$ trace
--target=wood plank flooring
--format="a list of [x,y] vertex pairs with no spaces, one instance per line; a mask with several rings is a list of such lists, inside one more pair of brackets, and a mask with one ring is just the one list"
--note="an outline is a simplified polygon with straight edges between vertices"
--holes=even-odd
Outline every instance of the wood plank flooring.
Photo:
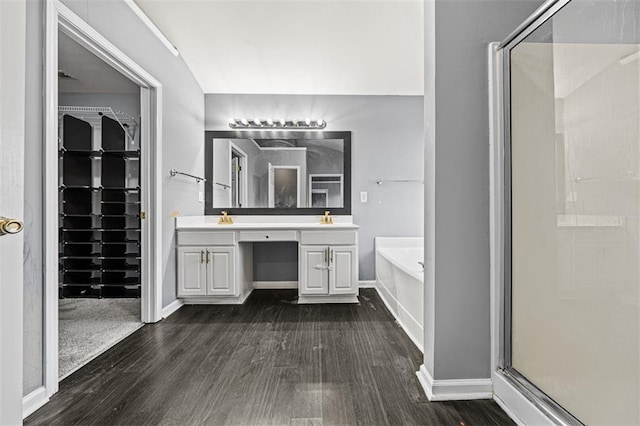
[[48,404],[26,419],[25,425],[244,425],[263,424],[296,425],[472,425],[513,424],[506,414],[492,401],[428,402],[415,376],[423,356],[397,324],[374,290],[363,289],[359,305],[295,305],[296,290],[256,290],[244,305],[224,306],[185,306],[163,322],[144,327],[63,381],[59,391]]

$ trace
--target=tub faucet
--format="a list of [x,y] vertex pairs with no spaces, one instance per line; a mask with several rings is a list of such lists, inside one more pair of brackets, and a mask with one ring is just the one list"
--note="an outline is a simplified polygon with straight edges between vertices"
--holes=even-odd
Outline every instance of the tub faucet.
[[221,212],[222,216],[219,219],[218,224],[233,224],[233,222],[232,217],[231,217],[227,215],[227,211],[223,211]]

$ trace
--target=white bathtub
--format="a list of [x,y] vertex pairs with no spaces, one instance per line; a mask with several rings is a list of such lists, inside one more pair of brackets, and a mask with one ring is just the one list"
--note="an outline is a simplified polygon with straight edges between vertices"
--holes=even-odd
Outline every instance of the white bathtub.
[[424,273],[423,268],[418,262],[424,262],[424,247],[423,238],[404,238],[376,237],[375,242],[376,288],[382,299],[408,335],[420,350],[424,352],[423,340],[424,302]]

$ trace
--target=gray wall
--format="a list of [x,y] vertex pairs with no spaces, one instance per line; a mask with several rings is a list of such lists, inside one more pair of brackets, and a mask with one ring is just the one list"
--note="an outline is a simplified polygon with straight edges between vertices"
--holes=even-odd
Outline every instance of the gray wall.
[[490,378],[490,346],[489,219],[489,146],[487,46],[489,42],[501,41],[543,2],[539,0],[454,1],[436,0],[425,3],[425,84],[427,96],[425,96],[427,157],[427,181],[433,179],[434,187],[426,189],[426,253],[432,257],[426,266],[431,268],[425,289],[425,365],[435,379]]
[[[374,236],[423,236],[423,185],[411,183],[376,185],[376,179],[423,179],[423,96],[339,96],[206,94],[205,99],[205,129],[210,130],[228,130],[228,119],[246,117],[279,118],[321,118],[327,121],[327,131],[352,131],[352,210],[355,223],[361,226],[359,236],[360,280],[375,280],[374,263]],[[283,276],[298,276],[294,271],[284,274],[280,271],[270,271],[267,266],[271,256],[278,257],[280,264],[273,267],[279,269],[288,263],[282,261],[279,254],[272,254],[262,250],[254,250],[255,264],[265,266],[256,269],[255,280],[274,281]],[[368,203],[360,204],[360,191],[368,191]],[[288,262],[291,269],[294,263]]]
[[[191,180],[169,179],[169,169],[175,168],[199,175],[203,173],[204,100],[202,91],[181,57],[174,57],[139,19],[124,2],[117,0],[64,0],[63,3],[161,82],[164,89],[163,111],[162,192],[163,202],[161,214],[162,230],[163,305],[175,300],[176,289],[175,278],[174,222],[171,212],[176,211],[184,215],[202,214],[202,204],[197,202],[199,186]],[[26,151],[25,198],[27,231],[25,238],[25,357],[30,365],[25,365],[25,377],[31,377],[29,383],[25,382],[25,393],[42,383],[41,353],[42,331],[42,227],[42,130],[43,104],[42,85],[44,21],[44,1],[29,0],[27,8],[27,96],[26,114],[28,122],[25,147]]]

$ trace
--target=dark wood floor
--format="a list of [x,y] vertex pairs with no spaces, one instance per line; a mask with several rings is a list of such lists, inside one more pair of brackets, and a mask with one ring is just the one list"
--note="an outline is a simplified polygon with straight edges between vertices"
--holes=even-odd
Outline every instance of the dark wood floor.
[[437,425],[470,425],[513,424],[506,414],[492,401],[430,403],[423,393],[415,375],[422,361],[422,355],[397,324],[373,290],[361,290],[361,305],[295,305],[296,291],[254,291],[243,306],[186,306],[162,322],[144,327],[63,381],[59,391],[49,403],[25,420],[27,425],[117,424],[210,425],[288,424]]

